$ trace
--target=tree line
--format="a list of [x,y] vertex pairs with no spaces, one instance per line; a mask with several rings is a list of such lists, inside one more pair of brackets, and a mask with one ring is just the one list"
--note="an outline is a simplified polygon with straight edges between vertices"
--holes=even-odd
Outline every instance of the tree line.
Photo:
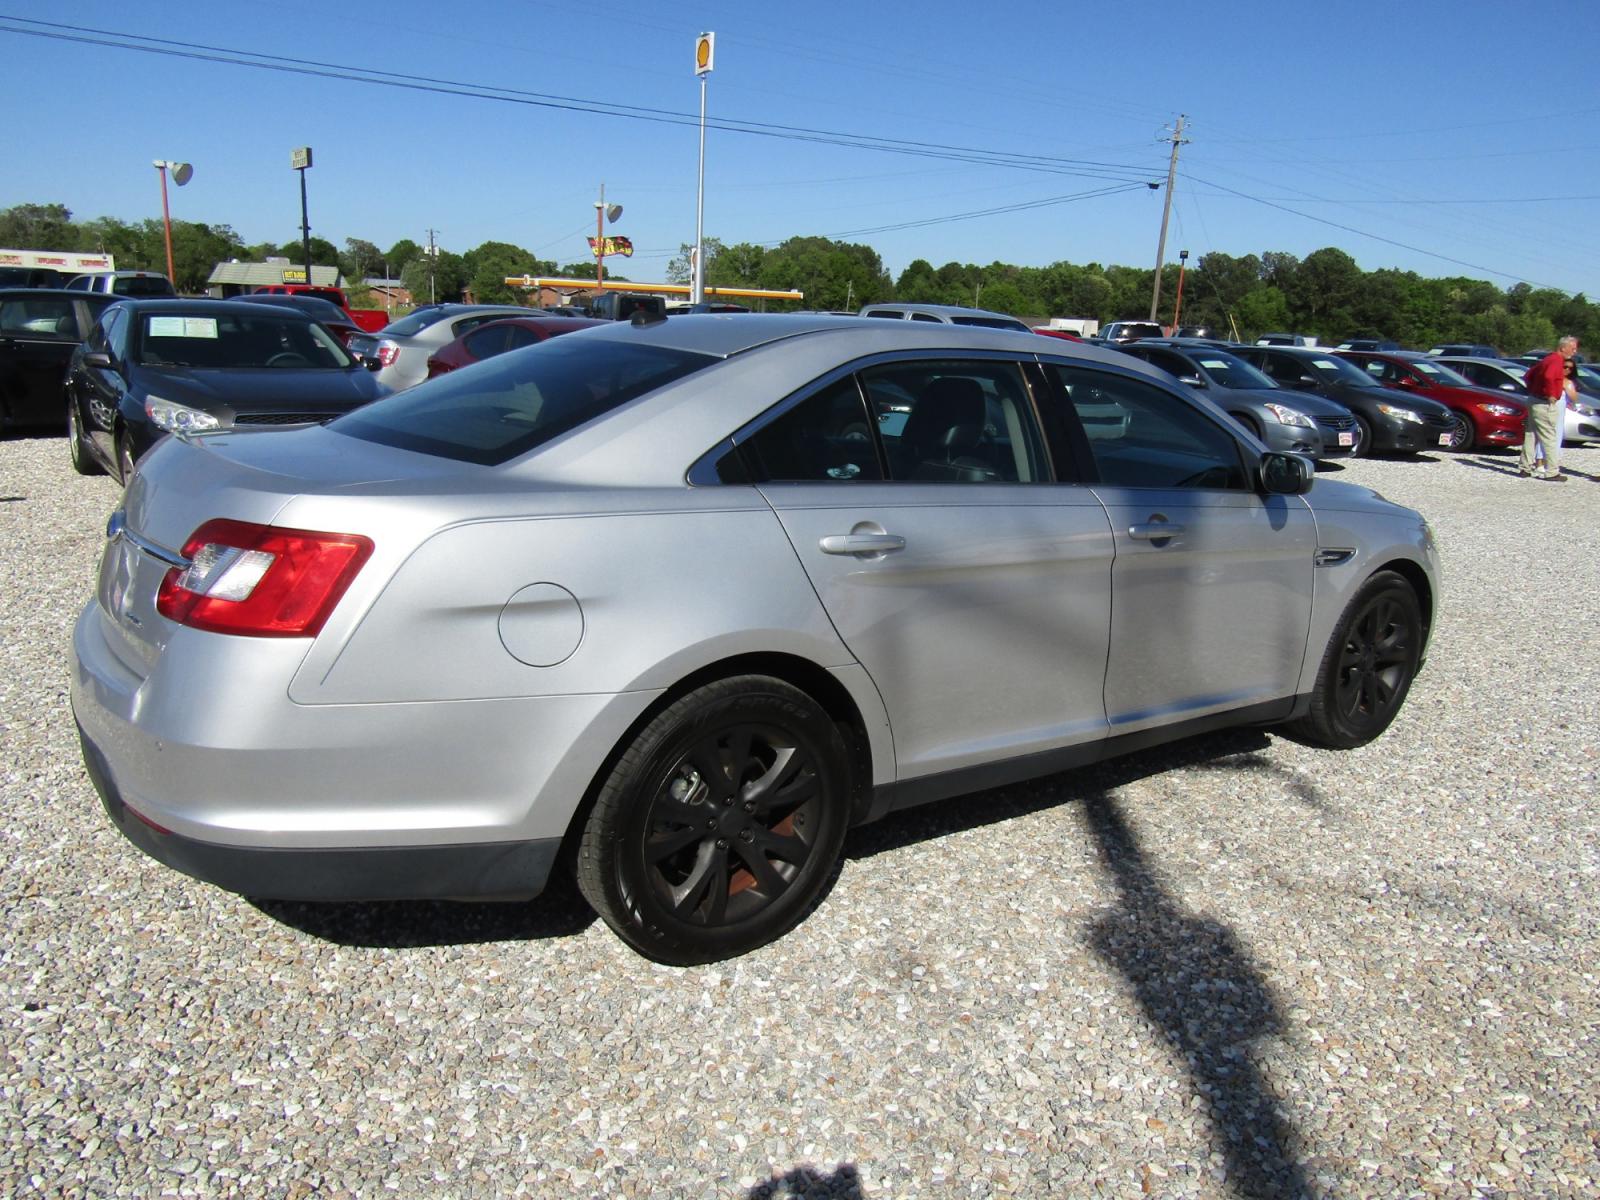
[[[1206,327],[1214,336],[1250,339],[1266,331],[1293,331],[1335,342],[1348,337],[1384,337],[1422,348],[1443,342],[1488,342],[1511,354],[1551,346],[1562,334],[1576,334],[1588,347],[1600,347],[1600,307],[1583,297],[1521,283],[1508,288],[1470,277],[1429,277],[1387,268],[1364,272],[1345,251],[1329,246],[1300,258],[1277,251],[1239,256],[1208,252],[1183,274],[1181,322]],[[891,300],[976,306],[1039,322],[1054,315],[1111,321],[1148,316],[1154,274],[1151,268],[1060,262],[1041,267],[913,262],[895,279],[872,247],[820,237],[794,237],[774,246],[706,240],[708,285],[803,291],[807,308],[850,311],[866,303]],[[593,259],[559,266],[509,242],[489,241],[461,254],[440,250],[431,257],[419,243],[405,238],[386,249],[363,239],[347,238],[342,250],[321,237],[310,239],[313,264],[337,267],[351,283],[370,277],[400,278],[416,300],[472,298],[480,302],[515,302],[525,297],[503,280],[525,274],[591,277]],[[80,222],[61,204],[21,204],[0,212],[0,247],[112,253],[121,267],[165,270],[165,247],[160,220],[129,223],[108,216]],[[202,292],[216,262],[284,257],[303,263],[302,241],[249,245],[228,225],[173,221],[174,284],[183,292]],[[1181,269],[1175,263],[1163,268],[1161,321],[1172,323]],[[685,245],[666,268],[669,282],[689,281],[692,249]]]

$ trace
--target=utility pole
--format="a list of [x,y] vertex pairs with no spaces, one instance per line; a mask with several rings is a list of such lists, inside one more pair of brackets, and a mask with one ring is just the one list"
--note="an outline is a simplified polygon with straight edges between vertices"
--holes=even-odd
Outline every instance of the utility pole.
[[1160,232],[1150,313],[1150,320],[1156,322],[1160,298],[1166,239],[1171,208],[1177,161],[1180,146],[1188,141],[1183,135],[1186,116],[1181,113],[1170,135],[1172,147],[1166,186],[1166,193]]
[[429,238],[429,300],[430,304],[436,303],[435,275],[436,257],[437,251],[435,241],[436,231],[431,227],[427,230]]

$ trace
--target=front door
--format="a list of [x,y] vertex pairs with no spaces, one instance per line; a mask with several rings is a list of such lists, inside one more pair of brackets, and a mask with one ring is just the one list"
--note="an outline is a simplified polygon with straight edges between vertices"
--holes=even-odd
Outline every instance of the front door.
[[873,366],[824,386],[740,443],[834,625],[878,688],[890,717],[900,780],[1101,739],[1107,730],[1102,695],[1109,632],[1112,541],[1104,510],[1087,487],[1055,482],[1021,366],[1002,359],[927,360]]
[[1256,491],[1248,452],[1219,418],[1155,385],[1117,373],[1060,365],[1051,369],[1082,421],[1099,480],[1093,487],[1110,516],[1116,548],[1112,579],[1112,624],[1104,701],[1112,735],[1294,696],[1306,648],[1312,599],[1316,527],[1310,509],[1299,496],[1264,495]]

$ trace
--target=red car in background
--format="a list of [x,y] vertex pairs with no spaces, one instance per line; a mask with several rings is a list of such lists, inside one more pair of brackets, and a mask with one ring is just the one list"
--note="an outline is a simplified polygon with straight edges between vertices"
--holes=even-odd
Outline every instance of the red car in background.
[[1339,355],[1353,361],[1386,386],[1433,399],[1449,407],[1455,420],[1448,448],[1459,451],[1481,448],[1521,446],[1528,410],[1527,403],[1503,392],[1480,387],[1450,368],[1434,361],[1429,355],[1405,351],[1376,352],[1338,351]]
[[611,324],[607,321],[580,317],[531,315],[527,317],[509,317],[480,324],[436,352],[427,362],[428,379],[512,350],[535,344],[551,337],[593,326]]
[[1076,334],[1063,330],[1052,329],[1047,327],[1034,327],[1033,331],[1038,334],[1075,342],[1083,342],[1083,338]]

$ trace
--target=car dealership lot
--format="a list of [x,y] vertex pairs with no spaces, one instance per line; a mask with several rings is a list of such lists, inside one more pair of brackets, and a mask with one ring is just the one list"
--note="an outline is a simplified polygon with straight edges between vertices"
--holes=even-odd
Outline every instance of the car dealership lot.
[[1356,461],[1325,476],[1370,484],[1431,518],[1443,550],[1444,596],[1429,663],[1391,731],[1356,752],[1317,752],[1270,733],[1236,732],[902,814],[850,833],[839,879],[820,909],[784,940],[731,963],[683,970],[650,965],[609,936],[567,887],[524,906],[252,904],[149,862],[110,826],[82,769],[66,700],[70,627],[89,593],[116,482],[72,474],[63,437],[0,441],[0,620],[0,770],[7,849],[0,870],[8,927],[0,968],[6,1054],[0,1065],[0,1185],[7,1194],[765,1195],[974,1196],[1108,1193],[1183,1196],[1592,1194],[1600,1185],[1597,957],[1600,869],[1600,656],[1597,652],[1600,450],[1568,449],[1563,485],[1517,479],[1511,455]]

